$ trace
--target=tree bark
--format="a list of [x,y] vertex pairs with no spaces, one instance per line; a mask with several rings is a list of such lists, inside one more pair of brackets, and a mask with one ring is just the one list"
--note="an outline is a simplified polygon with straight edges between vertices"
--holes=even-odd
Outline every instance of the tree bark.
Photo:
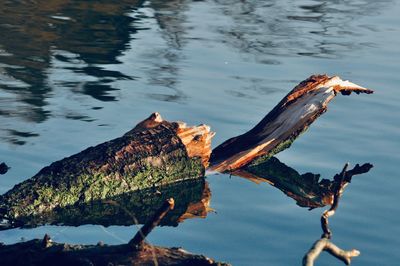
[[53,163],[39,171],[35,176],[17,185],[0,198],[0,213],[3,218],[14,220],[20,218],[39,214],[67,206],[109,198],[134,191],[190,179],[195,179],[203,177],[211,151],[210,145],[213,134],[208,126],[187,127],[182,123],[164,121],[158,113],[154,113],[147,119],[141,122],[133,129],[121,137],[87,149],[72,156]]

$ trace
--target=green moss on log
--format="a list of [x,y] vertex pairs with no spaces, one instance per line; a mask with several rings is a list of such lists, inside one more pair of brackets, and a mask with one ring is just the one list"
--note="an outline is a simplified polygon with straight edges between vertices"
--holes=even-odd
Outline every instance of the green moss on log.
[[72,156],[53,163],[39,171],[35,176],[17,185],[0,198],[1,216],[10,219],[34,215],[49,211],[57,207],[62,208],[70,205],[108,198],[138,190],[188,179],[195,179],[203,176],[205,170],[200,158],[196,157],[189,158],[186,148],[176,133],[177,124],[164,121],[149,129],[133,129],[121,137],[87,149]]

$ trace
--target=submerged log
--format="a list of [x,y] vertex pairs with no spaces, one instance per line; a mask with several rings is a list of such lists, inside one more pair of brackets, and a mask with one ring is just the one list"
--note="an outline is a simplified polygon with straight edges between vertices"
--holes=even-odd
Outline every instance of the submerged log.
[[323,75],[314,75],[297,85],[289,94],[285,96],[277,106],[269,113],[251,130],[239,136],[229,139],[214,149],[211,156],[210,163],[210,170],[221,172],[232,171],[249,164],[258,164],[268,159],[277,153],[289,147],[294,140],[303,132],[322,114],[327,110],[327,105],[339,92],[344,95],[348,95],[352,92],[369,94],[374,91],[362,87],[348,81],[343,81],[338,76],[330,77]]
[[0,217],[12,220],[17,220],[21,217],[33,216],[59,208],[81,203],[105,199],[141,189],[173,183],[178,181],[203,177],[211,151],[210,145],[213,134],[208,126],[187,127],[182,123],[164,121],[158,113],[154,113],[147,119],[141,122],[133,129],[121,137],[87,149],[72,156],[53,163],[39,171],[35,176],[17,185],[0,198]]

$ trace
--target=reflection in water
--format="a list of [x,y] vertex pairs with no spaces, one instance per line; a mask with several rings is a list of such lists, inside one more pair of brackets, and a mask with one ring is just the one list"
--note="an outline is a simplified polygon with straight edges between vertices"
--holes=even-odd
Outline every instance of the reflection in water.
[[[120,58],[127,50],[135,48],[135,34],[140,30],[150,29],[147,24],[150,20],[156,24],[156,34],[152,36],[151,47],[143,49],[136,59],[142,60],[134,65],[143,72],[151,91],[146,94],[151,99],[162,101],[183,103],[189,98],[179,86],[183,63],[186,55],[185,49],[190,41],[205,45],[209,42],[191,23],[188,13],[194,3],[184,0],[162,1],[158,0],[145,3],[139,0],[107,1],[90,2],[73,0],[40,1],[9,1],[0,3],[0,90],[0,118],[12,124],[16,120],[34,123],[40,123],[55,115],[51,103],[54,96],[63,97],[63,90],[78,95],[83,95],[102,102],[113,102],[121,99],[116,91],[121,88],[114,83],[119,80],[136,80],[135,69],[126,74],[111,69],[113,65],[123,63]],[[249,59],[265,64],[275,65],[280,64],[279,56],[339,57],[345,53],[366,45],[358,37],[372,28],[349,23],[357,18],[377,13],[383,3],[368,0],[331,2],[321,1],[306,2],[300,1],[234,1],[216,0],[209,5],[216,5],[215,15],[224,17],[218,24],[211,24],[210,29],[220,43],[237,48]],[[244,91],[251,90],[258,94],[272,91],[258,82],[248,81],[250,85],[244,86],[242,91],[227,91],[232,95],[240,98],[248,96]],[[73,110],[71,114],[62,114],[64,118],[90,122],[95,120],[85,113],[80,114]],[[23,136],[2,137],[10,143],[23,145],[26,141]],[[11,129],[21,131],[21,127]]]
[[[52,1],[1,1],[0,6],[0,117],[21,118],[27,121],[37,123],[43,122],[52,115],[46,107],[54,89],[53,85],[69,89],[75,93],[79,93],[90,96],[101,101],[116,101],[116,97],[111,94],[115,89],[111,83],[115,80],[124,79],[132,79],[132,77],[118,72],[104,69],[104,65],[120,63],[117,58],[127,49],[131,34],[137,31],[130,25],[134,19],[126,14],[142,2],[125,0],[111,3],[107,1],[98,1],[94,2],[62,0]],[[51,85],[49,78],[49,73],[60,71],[60,80]],[[15,144],[23,144],[23,141]]]
[[[155,188],[141,190],[102,200],[87,202],[54,209],[50,212],[34,216],[22,217],[12,226],[30,227],[34,227],[46,224],[77,226],[88,224],[96,224],[105,226],[143,224],[147,222],[167,199],[172,197],[175,201],[175,206],[162,220],[160,225],[169,226],[175,226],[187,219],[196,218],[205,218],[212,209],[209,207],[211,198],[211,192],[207,182],[203,179],[190,180]],[[3,224],[3,229],[9,229],[9,225]]]
[[265,64],[280,64],[275,56],[293,56],[300,55],[329,58],[336,58],[354,50],[372,44],[364,43],[357,37],[362,35],[364,30],[370,29],[352,26],[351,22],[361,17],[378,13],[381,7],[386,1],[377,2],[370,0],[352,1],[348,0],[342,1],[296,1],[292,0],[286,1],[245,1],[237,0],[233,1],[221,0],[214,0],[220,6],[224,15],[229,16],[232,22],[228,25],[219,25],[218,30],[221,34],[222,41],[236,48],[242,52],[252,55],[252,59]]
[[183,59],[182,49],[185,44],[187,44],[187,40],[185,37],[187,29],[185,25],[187,18],[185,14],[189,7],[187,1],[183,0],[161,1],[158,0],[150,2],[150,6],[154,11],[154,17],[161,32],[161,36],[167,46],[163,47],[159,47],[156,45],[145,56],[148,58],[157,58],[157,60],[151,60],[150,65],[152,66],[147,73],[149,85],[160,86],[172,90],[172,94],[168,94],[163,91],[162,93],[148,93],[147,96],[156,100],[171,102],[184,102],[187,97],[178,87],[180,67],[179,66],[179,61]]
[[[310,173],[300,174],[295,170],[287,166],[281,162],[275,157],[272,158],[256,166],[248,166],[242,169],[232,172],[233,175],[243,177],[257,183],[266,182],[277,188],[296,201],[297,205],[304,207],[308,207],[311,209],[332,204],[333,196],[338,185],[338,176],[335,176],[333,180],[324,179],[320,180],[320,175]],[[363,173],[368,172],[372,166],[368,164],[358,168],[358,164],[354,169],[363,169]],[[350,170],[349,173],[349,178],[346,182],[350,183],[354,170]]]

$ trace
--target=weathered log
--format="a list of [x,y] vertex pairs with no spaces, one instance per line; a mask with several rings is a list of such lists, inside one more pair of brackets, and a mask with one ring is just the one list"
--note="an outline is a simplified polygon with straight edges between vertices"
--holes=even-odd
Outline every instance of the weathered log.
[[50,211],[55,208],[62,208],[66,206],[113,197],[133,191],[189,179],[195,179],[203,176],[211,151],[211,139],[213,135],[208,126],[187,127],[182,123],[164,121],[158,113],[154,113],[147,119],[141,122],[133,129],[121,137],[87,149],[72,156],[53,163],[39,171],[35,176],[17,185],[0,198],[0,213],[1,217],[13,220]]
[[149,221],[162,203],[167,199],[172,197],[176,200],[175,207],[164,217],[160,223],[161,226],[175,226],[187,219],[194,218],[205,218],[212,209],[209,206],[211,198],[211,193],[207,182],[203,178],[199,179],[182,181],[158,187],[139,190],[99,200],[93,200],[89,202],[78,203],[63,207],[59,207],[41,213],[18,217],[18,220],[8,221],[4,221],[0,225],[0,230],[5,230],[16,227],[29,228],[35,227],[47,224],[54,225],[77,226],[88,224],[95,224],[104,226],[119,225],[127,226],[135,224],[144,224]]
[[249,164],[258,164],[268,159],[277,153],[289,147],[294,140],[303,132],[322,114],[327,110],[327,105],[339,92],[344,95],[348,95],[352,92],[369,94],[374,91],[359,86],[348,81],[343,81],[338,76],[330,77],[323,75],[314,75],[297,85],[289,94],[285,96],[277,106],[269,113],[251,130],[239,136],[229,139],[214,149],[211,156],[209,169],[220,172],[231,171],[242,167]]
[[250,165],[257,165],[267,160],[274,154],[285,148],[319,116],[327,110],[327,105],[338,92],[347,95],[351,93],[372,93],[372,91],[336,77],[329,77],[325,75],[318,75],[309,78],[298,85],[256,126],[247,133],[224,142],[211,153],[211,139],[213,134],[208,126],[187,127],[184,123],[170,122],[164,121],[157,112],[140,123],[133,129],[121,137],[87,149],[77,154],[54,163],[44,168],[31,178],[17,185],[0,198],[0,217],[12,220],[17,220],[22,217],[34,216],[55,209],[82,203],[105,199],[138,190],[189,179],[202,177],[210,161],[210,170],[223,172],[235,170]]

